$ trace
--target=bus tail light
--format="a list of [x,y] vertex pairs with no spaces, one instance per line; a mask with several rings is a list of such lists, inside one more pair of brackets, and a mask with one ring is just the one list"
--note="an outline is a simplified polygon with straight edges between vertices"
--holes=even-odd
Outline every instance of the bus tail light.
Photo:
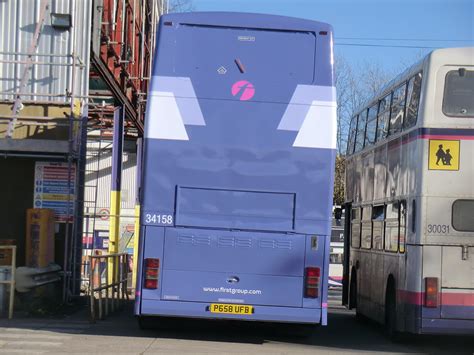
[[424,303],[425,307],[432,308],[437,308],[438,306],[438,278],[434,277],[429,277],[425,278],[425,296]]
[[145,273],[145,281],[144,288],[149,289],[157,289],[158,285],[159,263],[159,259],[153,258],[146,258],[145,261],[145,265],[144,269]]
[[307,267],[305,270],[305,290],[304,294],[306,298],[318,298],[319,294],[320,276],[320,268],[318,267]]

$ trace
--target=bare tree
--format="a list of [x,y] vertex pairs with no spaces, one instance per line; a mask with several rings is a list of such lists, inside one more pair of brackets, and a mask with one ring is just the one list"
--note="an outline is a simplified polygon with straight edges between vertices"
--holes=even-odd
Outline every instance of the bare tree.
[[380,90],[390,79],[392,75],[376,63],[368,62],[355,69],[346,61],[344,57],[340,56],[336,58],[335,69],[335,81],[336,85],[338,106],[337,113],[338,128],[337,133],[337,144],[338,154],[336,158],[336,166],[334,186],[334,194],[333,199],[335,204],[342,204],[344,200],[344,189],[345,161],[344,157],[351,118],[355,115],[357,110]]
[[385,84],[386,85],[396,74],[383,68],[379,63],[375,62],[364,62],[361,66],[365,69],[361,71],[361,78],[362,90],[361,95],[364,96],[364,101],[368,100],[379,92]]
[[344,188],[345,186],[344,182],[345,178],[345,157],[341,155],[336,155],[335,168],[334,186],[333,203],[335,205],[344,205],[344,196],[345,192]]
[[194,5],[192,0],[168,0],[168,11],[169,13],[178,12],[190,12],[195,10]]
[[345,150],[350,122],[351,119],[356,112],[363,104],[377,93],[391,78],[392,74],[376,63],[370,62],[363,63],[360,67],[355,68],[350,65],[344,57],[338,56],[335,63],[335,78],[337,93],[338,111],[337,109],[338,121],[337,142],[339,154],[343,154]]
[[351,117],[347,112],[348,107],[350,107],[350,82],[352,75],[352,70],[345,59],[342,57],[337,57],[335,65],[335,82],[337,93],[337,148],[339,153],[341,152],[346,141],[345,136],[345,132],[347,132],[349,123],[347,117]]

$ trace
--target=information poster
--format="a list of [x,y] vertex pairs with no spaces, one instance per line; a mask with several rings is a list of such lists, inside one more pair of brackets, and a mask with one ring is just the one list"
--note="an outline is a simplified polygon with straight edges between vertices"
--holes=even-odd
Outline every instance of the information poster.
[[75,183],[75,167],[71,166],[69,173],[68,163],[46,162],[36,162],[35,169],[34,204],[34,208],[46,208],[54,210],[55,221],[61,223],[66,223],[68,216],[68,203],[69,205],[69,216],[72,221],[74,197],[75,193],[74,189]]

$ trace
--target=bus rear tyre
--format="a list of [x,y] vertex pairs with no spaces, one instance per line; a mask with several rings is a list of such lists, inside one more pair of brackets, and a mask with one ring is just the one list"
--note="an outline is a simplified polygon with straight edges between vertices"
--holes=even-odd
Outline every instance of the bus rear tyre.
[[138,320],[138,324],[140,329],[145,330],[154,328],[153,327],[153,323],[151,318],[149,317],[140,316],[137,320]]
[[312,336],[316,332],[317,328],[317,326],[313,324],[295,324],[293,328],[293,335],[299,338],[308,338]]
[[357,274],[353,273],[351,279],[349,293],[349,309],[352,309],[357,308],[357,280],[356,275]]
[[392,290],[390,288],[387,294],[385,306],[385,331],[387,335],[391,341],[396,342],[401,340],[401,334],[397,331],[396,318],[397,311],[396,308],[396,303],[395,292]]

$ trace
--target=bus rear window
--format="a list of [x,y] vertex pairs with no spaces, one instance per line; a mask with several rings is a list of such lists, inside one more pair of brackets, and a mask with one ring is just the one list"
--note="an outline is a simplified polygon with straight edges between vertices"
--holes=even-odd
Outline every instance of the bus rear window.
[[474,232],[474,200],[456,200],[452,206],[452,224],[454,229],[458,231],[470,232]]
[[474,71],[463,68],[450,71],[446,74],[444,91],[443,106],[442,108],[445,115],[455,117],[474,117]]

